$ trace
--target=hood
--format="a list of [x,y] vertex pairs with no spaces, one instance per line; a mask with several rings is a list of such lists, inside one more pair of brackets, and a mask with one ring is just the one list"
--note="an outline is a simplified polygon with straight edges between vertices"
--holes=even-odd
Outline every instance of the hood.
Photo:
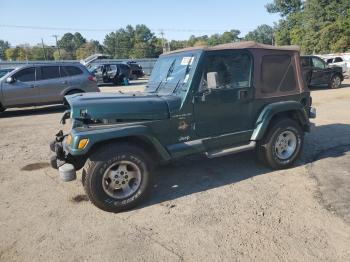
[[144,120],[157,120],[169,118],[171,111],[178,110],[181,105],[181,99],[173,96],[160,96],[150,93],[141,93],[129,93],[125,94],[121,93],[87,93],[70,95],[65,97],[65,101],[69,104],[71,113],[70,114],[70,118],[83,119],[99,119]]

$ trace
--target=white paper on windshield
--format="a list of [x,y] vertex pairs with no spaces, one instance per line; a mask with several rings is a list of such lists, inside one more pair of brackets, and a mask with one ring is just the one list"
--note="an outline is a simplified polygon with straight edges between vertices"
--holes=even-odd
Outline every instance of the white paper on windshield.
[[192,65],[194,58],[195,57],[183,57],[181,63],[181,65],[186,65],[186,66],[188,65]]

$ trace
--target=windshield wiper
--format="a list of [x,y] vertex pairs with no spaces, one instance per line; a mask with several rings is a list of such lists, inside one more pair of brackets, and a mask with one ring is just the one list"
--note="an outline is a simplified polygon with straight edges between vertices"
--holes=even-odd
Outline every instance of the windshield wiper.
[[163,80],[161,80],[161,81],[153,92],[156,93],[160,87],[163,82]]
[[175,91],[176,91],[179,84],[181,80],[182,79],[179,79],[176,85],[175,86],[175,87],[172,91],[171,93],[175,93]]
[[166,82],[168,78],[173,71],[176,60],[177,59],[174,59],[167,72],[165,80]]
[[[190,65],[192,62],[192,60],[194,56],[193,54],[190,59],[188,64],[187,65],[184,76],[185,78],[186,76],[189,72]],[[172,93],[176,93],[174,92],[176,91],[181,79],[182,78],[180,78],[177,83],[175,87],[172,92]],[[184,84],[183,82],[182,84]]]

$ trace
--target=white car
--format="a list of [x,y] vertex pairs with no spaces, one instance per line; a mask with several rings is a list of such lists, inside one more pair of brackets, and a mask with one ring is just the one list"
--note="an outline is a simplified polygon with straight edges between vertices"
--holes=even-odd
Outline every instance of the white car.
[[338,56],[337,57],[329,58],[326,59],[326,63],[330,66],[332,67],[333,66],[337,66],[342,67],[343,70],[341,71],[344,73],[346,73],[348,69],[347,64],[347,63],[342,57]]

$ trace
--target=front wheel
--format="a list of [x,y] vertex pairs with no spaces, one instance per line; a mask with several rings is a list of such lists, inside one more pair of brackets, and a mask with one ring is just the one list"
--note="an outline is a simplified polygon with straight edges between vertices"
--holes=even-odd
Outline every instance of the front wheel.
[[102,148],[90,156],[83,170],[83,182],[85,191],[92,203],[100,209],[111,212],[118,212],[132,208],[145,198],[150,187],[152,174],[151,169],[151,162],[144,151],[134,146],[127,143],[111,144],[106,148]]
[[298,157],[301,151],[303,143],[304,138],[304,134],[299,124],[295,121],[291,119],[282,119],[275,122],[269,129],[267,134],[263,140],[259,144],[257,149],[258,157],[261,161],[274,169],[281,169],[290,167],[294,163]]
[[335,89],[340,88],[341,84],[342,81],[340,76],[338,75],[334,75],[336,76],[333,76],[329,84],[329,86],[331,89]]

